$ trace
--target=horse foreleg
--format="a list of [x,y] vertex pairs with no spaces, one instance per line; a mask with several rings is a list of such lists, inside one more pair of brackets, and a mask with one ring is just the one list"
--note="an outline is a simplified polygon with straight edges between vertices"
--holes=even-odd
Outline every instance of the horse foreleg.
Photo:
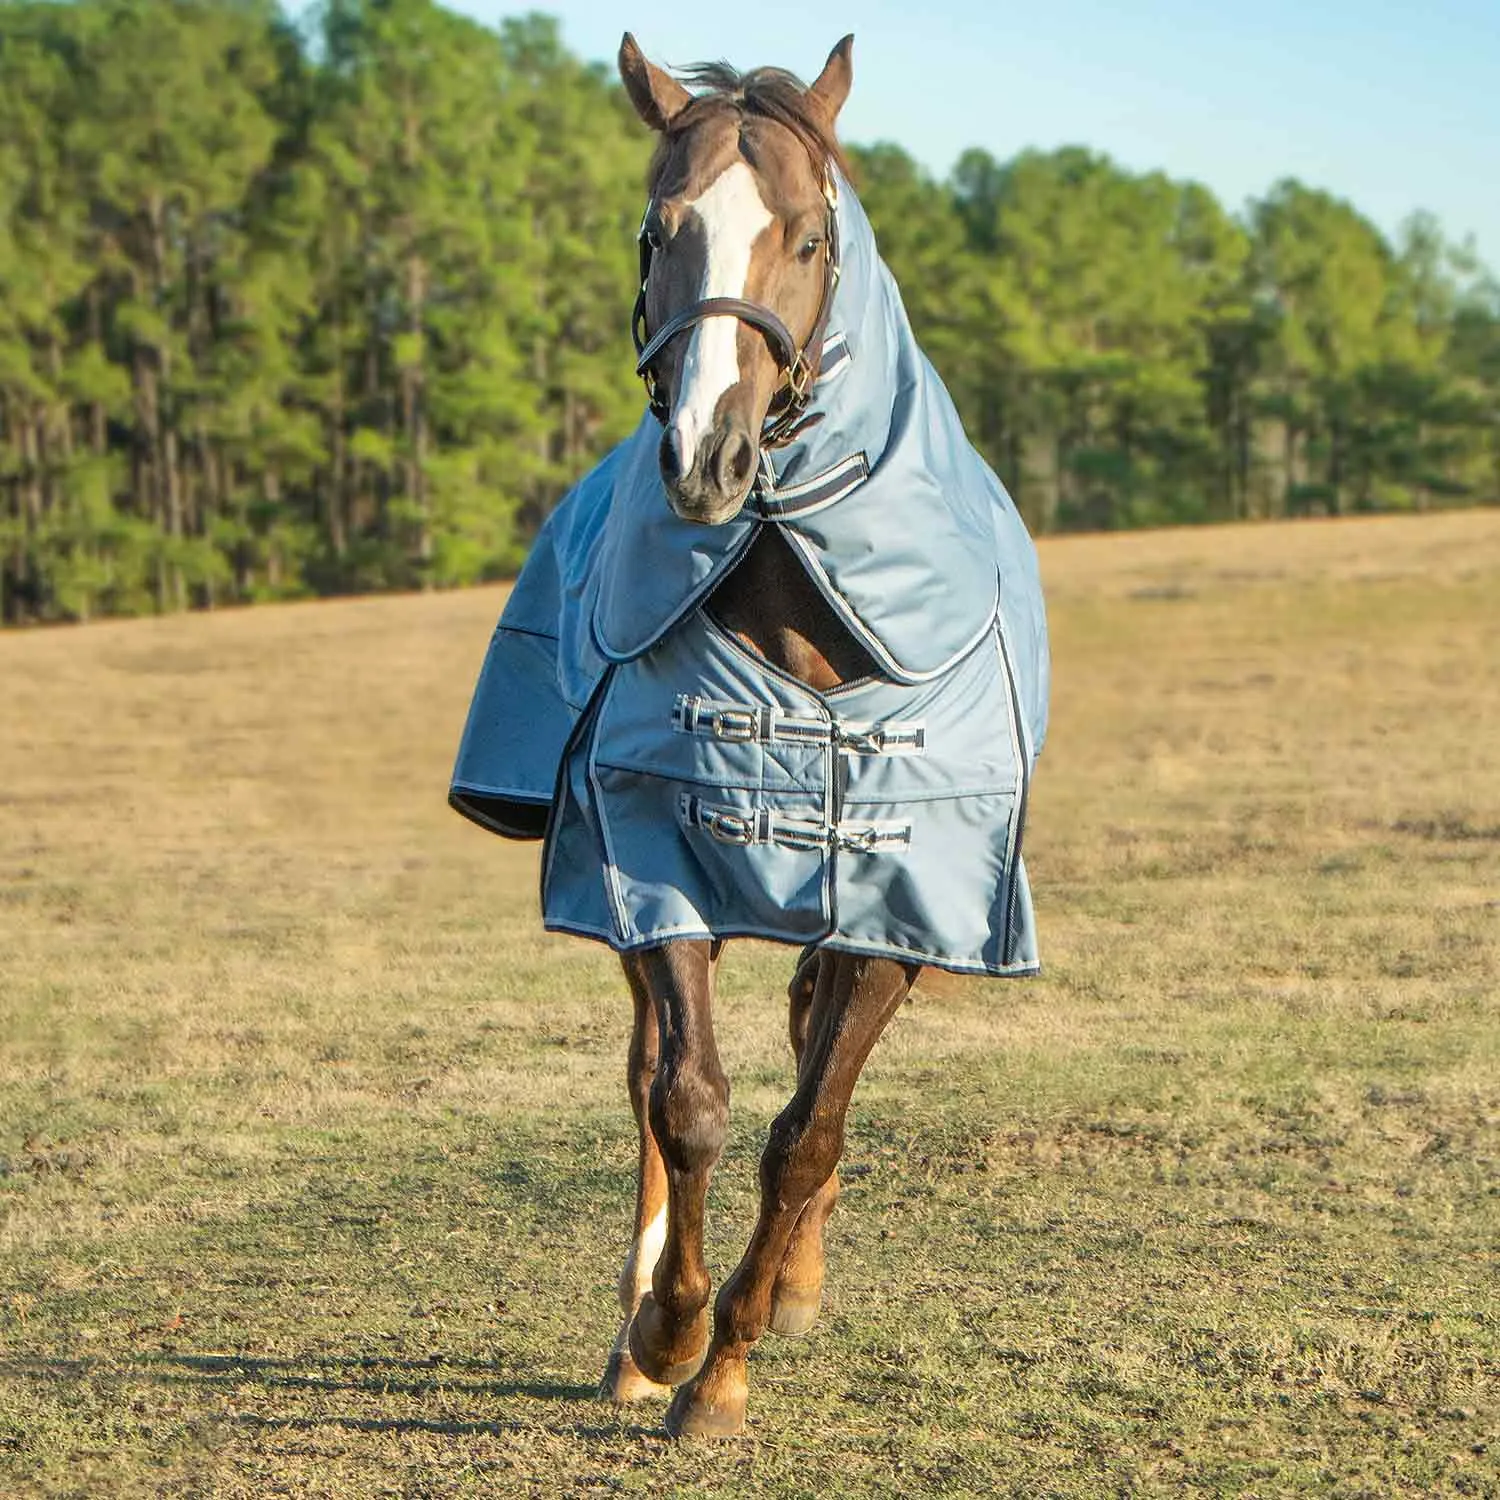
[[703,1255],[704,1206],[709,1177],[721,1151],[727,1130],[729,1088],[716,1050],[711,1013],[714,969],[719,946],[703,940],[679,940],[623,958],[634,991],[649,995],[658,1026],[658,1054],[648,1100],[649,1127],[664,1167],[667,1213],[664,1239],[651,1274],[651,1289],[643,1294],[629,1327],[627,1349],[642,1377],[659,1384],[674,1385],[689,1379],[701,1365],[708,1335],[707,1307],[711,1285]]
[[629,1350],[628,1336],[631,1323],[646,1292],[666,1237],[667,1207],[666,1172],[649,1121],[649,1095],[658,1059],[658,1030],[654,1004],[648,988],[638,981],[638,971],[627,965],[633,1000],[633,1026],[627,1061],[627,1086],[638,1131],[637,1193],[632,1242],[619,1277],[618,1294],[624,1318],[607,1363],[599,1394],[621,1404],[670,1394],[670,1387],[655,1382],[641,1372]]
[[747,1401],[746,1360],[751,1347],[770,1323],[773,1287],[801,1213],[834,1172],[843,1148],[844,1122],[850,1097],[867,1055],[915,980],[917,966],[826,952],[820,958],[804,1054],[793,1099],[773,1123],[760,1168],[761,1197],[759,1217],[744,1258],[720,1292],[715,1306],[714,1333],[703,1368],[691,1383],[676,1393],[667,1416],[667,1430],[674,1435],[728,1436],[742,1431]]
[[[804,1334],[811,1328],[819,1315],[825,1272],[823,1231],[839,1197],[839,1178],[835,1169],[813,1195],[799,1215],[773,1285],[769,1328],[779,1334],[793,1336]],[[789,986],[789,1035],[799,1074],[804,1056],[821,955],[814,949],[804,955]]]

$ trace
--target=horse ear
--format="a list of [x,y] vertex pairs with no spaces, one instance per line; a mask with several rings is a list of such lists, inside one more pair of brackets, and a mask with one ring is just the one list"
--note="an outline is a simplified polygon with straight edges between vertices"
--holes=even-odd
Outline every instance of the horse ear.
[[688,90],[668,73],[646,59],[632,35],[627,32],[623,36],[618,55],[619,72],[628,96],[641,119],[653,130],[663,133],[692,98]]
[[831,124],[835,121],[849,94],[853,81],[852,56],[854,37],[850,34],[842,38],[832,50],[822,71],[808,92],[817,102]]

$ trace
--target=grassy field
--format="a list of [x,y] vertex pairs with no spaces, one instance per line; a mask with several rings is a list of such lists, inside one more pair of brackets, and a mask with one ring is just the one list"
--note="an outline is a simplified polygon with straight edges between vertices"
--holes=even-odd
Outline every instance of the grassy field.
[[[1500,1482],[1500,513],[1050,541],[1044,548],[1057,657],[1053,722],[1027,841],[1048,974],[1027,984],[946,981],[923,989],[878,1047],[856,1099],[823,1324],[806,1341],[765,1340],[752,1361],[751,1436],[729,1445],[668,1444],[655,1407],[618,1412],[592,1398],[615,1325],[614,1281],[627,1236],[633,1150],[622,1076],[628,1005],[608,952],[538,931],[534,851],[492,839],[445,810],[446,771],[501,592],[317,604],[0,637],[0,1486],[4,1496],[887,1495],[1498,1495]],[[711,1199],[710,1265],[725,1274],[748,1234],[758,1142],[790,1086],[782,996],[790,952],[743,944],[727,960],[719,1035],[734,1085],[735,1129]]]

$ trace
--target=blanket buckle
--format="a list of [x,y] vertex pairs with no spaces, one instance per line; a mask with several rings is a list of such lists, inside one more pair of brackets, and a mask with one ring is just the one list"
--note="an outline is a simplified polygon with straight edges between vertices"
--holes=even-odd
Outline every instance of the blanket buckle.
[[748,846],[755,842],[756,820],[728,809],[703,807],[700,813],[703,825],[713,838],[723,843],[741,846]]
[[755,738],[759,727],[759,715],[753,710],[720,707],[714,711],[713,732],[717,739],[733,742],[746,742]]

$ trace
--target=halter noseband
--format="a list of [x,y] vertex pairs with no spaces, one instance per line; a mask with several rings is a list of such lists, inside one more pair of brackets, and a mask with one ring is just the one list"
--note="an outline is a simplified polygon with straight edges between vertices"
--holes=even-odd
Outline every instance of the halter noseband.
[[818,374],[823,341],[840,272],[836,185],[831,172],[824,170],[823,195],[827,207],[825,241],[825,279],[818,313],[806,342],[800,349],[784,323],[770,308],[740,298],[718,297],[701,300],[672,315],[653,336],[647,330],[646,297],[653,252],[646,227],[655,200],[648,204],[639,234],[640,286],[632,317],[632,333],[637,355],[636,374],[644,380],[650,410],[664,426],[671,412],[654,371],[655,362],[664,348],[683,331],[713,316],[732,316],[760,331],[766,338],[784,381],[773,399],[761,435],[761,447],[777,447],[790,441],[799,429]]

